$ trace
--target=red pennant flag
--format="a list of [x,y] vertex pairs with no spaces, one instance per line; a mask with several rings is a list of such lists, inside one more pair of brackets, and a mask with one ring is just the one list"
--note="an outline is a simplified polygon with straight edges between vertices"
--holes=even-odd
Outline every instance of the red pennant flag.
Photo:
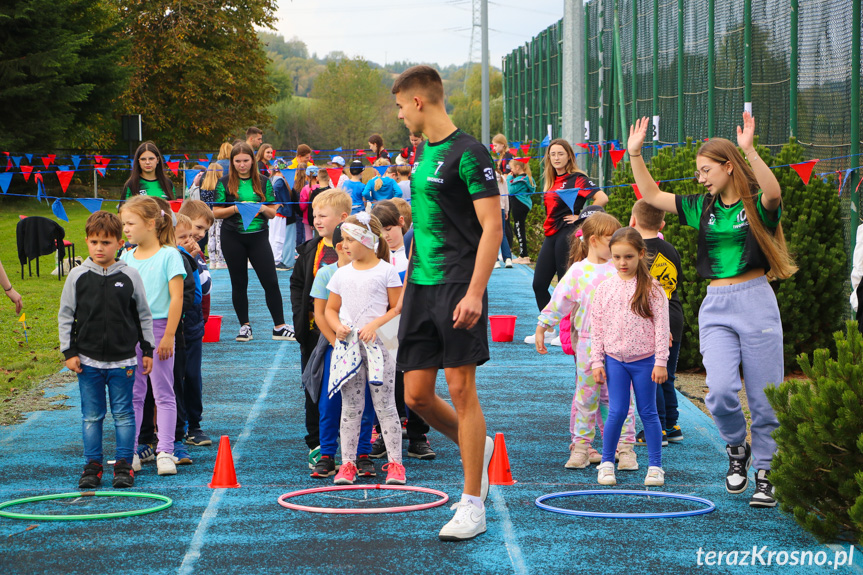
[[166,162],[166,165],[172,173],[176,176],[178,176],[178,172],[180,163],[179,161],[168,161],[170,162]]
[[100,155],[94,155],[94,163],[97,164],[101,165],[102,163],[103,157]]
[[110,161],[110,159],[103,158],[102,156],[99,156],[99,161],[94,167],[99,174],[104,177],[106,176],[106,167]]
[[619,162],[623,157],[626,152],[625,150],[612,150],[608,152],[613,162],[613,166],[616,168]]
[[20,168],[25,180],[25,182],[28,182],[33,168],[30,166],[21,165]]
[[52,154],[47,154],[49,155],[46,155],[41,158],[44,165],[46,169],[53,163],[56,158],[56,155]]
[[58,179],[60,182],[63,193],[66,193],[68,187],[71,180],[74,175],[74,170],[67,170],[61,169],[56,172]]
[[524,164],[528,164],[530,160],[530,158],[528,157],[520,157],[518,158],[514,158],[514,160],[520,162]]
[[806,186],[808,185],[815,165],[819,160],[818,159],[815,159],[805,162],[790,165],[798,174]]
[[514,156],[518,155],[519,151],[515,148],[509,148],[508,150],[510,154]]
[[185,159],[188,160],[189,160],[189,158],[188,154],[184,154]]
[[338,184],[339,180],[343,173],[340,168],[326,168],[327,172],[330,177],[331,183],[331,187],[335,188]]
[[589,144],[585,143],[578,143],[577,146],[587,150],[589,150]]
[[361,156],[365,155],[365,151],[361,149],[360,150],[356,150],[355,155]]
[[523,144],[522,143],[521,148],[523,155],[528,155],[530,148],[530,144]]
[[632,184],[632,187],[635,195],[637,199],[642,199],[642,196],[637,185],[636,184]]

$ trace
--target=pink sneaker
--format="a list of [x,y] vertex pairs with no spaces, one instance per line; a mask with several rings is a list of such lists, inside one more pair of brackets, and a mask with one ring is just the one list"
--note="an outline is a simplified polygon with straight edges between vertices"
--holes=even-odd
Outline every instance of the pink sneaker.
[[392,484],[405,485],[405,468],[402,464],[395,462],[390,462],[382,467],[382,470],[388,471],[387,475],[386,484]]
[[357,469],[354,463],[349,461],[342,464],[338,473],[335,477],[334,482],[337,485],[351,485],[354,483],[357,473]]

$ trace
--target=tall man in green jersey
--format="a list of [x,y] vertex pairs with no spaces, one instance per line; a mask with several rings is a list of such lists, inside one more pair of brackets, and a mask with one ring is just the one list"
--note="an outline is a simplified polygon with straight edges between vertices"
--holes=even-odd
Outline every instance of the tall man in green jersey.
[[[486,288],[502,238],[498,188],[489,149],[453,125],[445,110],[443,85],[439,73],[429,66],[413,66],[399,76],[392,87],[401,118],[409,131],[424,133],[428,139],[418,147],[411,179],[411,197],[414,234],[411,259],[400,304],[401,314],[397,368],[405,373],[405,400],[425,421],[459,445],[464,473],[464,491],[453,519],[440,530],[440,540],[468,540],[486,531],[484,500],[488,490],[487,468],[493,451],[493,441],[486,434],[486,426],[476,389],[476,367],[489,359],[487,334],[488,308]],[[453,407],[434,392],[438,369],[444,369]]]

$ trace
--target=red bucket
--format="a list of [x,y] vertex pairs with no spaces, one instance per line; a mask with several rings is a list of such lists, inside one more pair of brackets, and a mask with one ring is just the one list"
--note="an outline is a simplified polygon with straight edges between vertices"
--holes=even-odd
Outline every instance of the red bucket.
[[203,342],[220,342],[220,334],[223,315],[210,315],[205,325],[205,332],[203,338]]
[[491,326],[492,341],[497,342],[509,342],[513,341],[515,327],[517,316],[509,315],[491,315],[489,319]]

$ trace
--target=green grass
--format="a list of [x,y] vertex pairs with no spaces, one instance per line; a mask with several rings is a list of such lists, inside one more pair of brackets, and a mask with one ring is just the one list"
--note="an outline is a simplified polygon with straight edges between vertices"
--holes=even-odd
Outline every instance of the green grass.
[[[66,239],[75,243],[76,255],[84,259],[88,256],[83,226],[90,212],[75,201],[63,201],[70,222],[59,220],[51,213],[50,205],[28,198],[4,198],[0,195],[0,259],[15,289],[22,295],[27,327],[27,342],[18,316],[8,298],[0,298],[0,403],[7,401],[9,397],[34,388],[61,369],[64,364],[58,341],[57,316],[60,296],[66,277],[61,281],[50,272],[55,268],[54,255],[40,258],[40,277],[35,277],[35,260],[32,264],[34,275],[30,278],[25,264],[25,277],[22,281],[17,255],[16,230],[20,215],[43,216],[58,222],[66,231]],[[106,207],[113,207],[115,203],[108,203]]]

